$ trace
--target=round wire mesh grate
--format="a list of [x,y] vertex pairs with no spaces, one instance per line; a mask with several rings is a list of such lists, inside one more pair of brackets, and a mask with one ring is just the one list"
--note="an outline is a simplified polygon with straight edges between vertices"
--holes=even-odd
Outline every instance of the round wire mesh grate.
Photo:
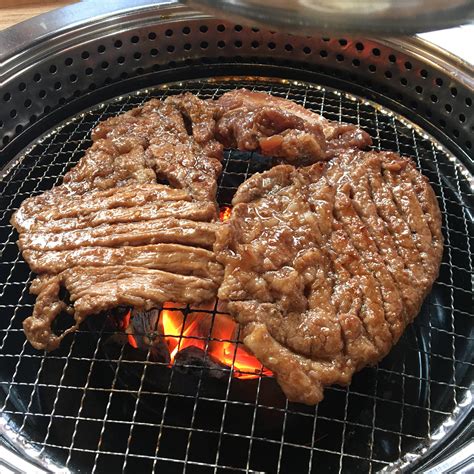
[[[223,78],[174,83],[114,99],[72,119],[33,144],[1,180],[1,224],[2,277],[0,285],[0,373],[0,406],[14,431],[21,432],[42,455],[49,455],[58,464],[74,471],[103,472],[162,470],[166,472],[216,472],[221,470],[279,472],[313,472],[323,465],[328,472],[354,471],[367,472],[396,466],[407,453],[417,451],[447,422],[468,394],[473,373],[472,346],[473,194],[467,169],[432,138],[401,117],[373,103],[327,88],[279,80]],[[150,98],[191,91],[203,98],[215,98],[230,89],[244,86],[289,98],[331,119],[359,124],[373,136],[375,149],[392,150],[411,157],[431,182],[442,210],[445,250],[440,275],[414,324],[409,327],[396,347],[378,366],[366,369],[355,376],[351,386],[327,388],[324,401],[314,408],[287,402],[273,378],[262,376],[252,380],[237,380],[227,369],[220,378],[208,377],[201,371],[169,368],[126,345],[112,346],[110,340],[111,333],[101,318],[92,319],[52,354],[37,353],[26,341],[20,323],[31,313],[34,299],[27,291],[33,276],[16,248],[17,235],[8,223],[12,213],[26,197],[36,195],[59,183],[65,172],[76,164],[90,144],[90,131],[101,120],[141,104]],[[236,188],[250,175],[268,168],[269,162],[256,154],[227,151],[217,197],[220,205],[229,205]],[[217,305],[206,313],[212,320],[207,341],[212,337],[212,325],[220,313]],[[187,316],[193,308],[184,308]]]

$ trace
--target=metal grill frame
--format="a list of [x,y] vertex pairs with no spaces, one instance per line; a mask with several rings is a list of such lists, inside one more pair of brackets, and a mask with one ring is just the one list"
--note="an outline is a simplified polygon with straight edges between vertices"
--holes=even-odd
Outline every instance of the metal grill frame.
[[[377,107],[366,101],[358,100],[353,97],[319,87],[313,88],[303,84],[283,84],[276,82],[271,82],[267,85],[263,82],[237,83],[233,81],[218,83],[209,83],[205,81],[198,82],[200,89],[179,84],[173,86],[172,84],[158,90],[158,96],[163,97],[170,93],[176,93],[184,89],[196,92],[202,97],[207,98],[215,97],[217,93],[222,93],[222,86],[228,85],[228,89],[236,87],[252,85],[284,97],[289,97],[327,116],[332,119],[347,120],[349,111],[343,112],[345,105],[353,103],[358,112],[355,117],[359,125],[364,126],[364,121],[369,118],[369,122],[375,123],[374,144],[377,149],[387,148],[387,144],[381,147],[382,141],[381,134],[387,126],[391,126],[394,139],[391,148],[401,152],[398,127],[406,128],[403,132],[411,132],[413,141],[413,148],[415,152],[413,157],[419,166],[421,164],[418,152],[418,141],[427,141],[415,127],[391,113]],[[51,167],[57,166],[56,160],[59,159],[62,169],[59,174],[51,176],[56,185],[61,176],[80,156],[76,151],[88,148],[89,136],[78,130],[85,124],[90,130],[100,120],[140,104],[145,100],[155,95],[154,91],[145,91],[140,94],[135,94],[128,98],[113,101],[100,107],[98,112],[88,112],[81,114],[80,119],[72,122],[52,132],[42,142],[43,146],[50,147],[54,146],[58,151],[53,154],[53,159],[46,158],[46,164],[33,165],[31,168],[23,162],[8,175],[11,179],[23,166],[30,172],[38,169],[46,176]],[[224,430],[226,410],[227,405],[238,404],[242,402],[229,400],[229,391],[232,378],[230,372],[227,372],[227,386],[225,400],[220,400],[198,396],[203,377],[199,377],[196,396],[177,394],[171,394],[171,385],[174,375],[170,376],[168,387],[163,393],[167,401],[170,396],[177,397],[186,397],[194,400],[193,413],[189,428],[185,428],[188,432],[188,440],[185,459],[182,460],[183,466],[194,466],[193,460],[188,458],[192,435],[194,431],[193,427],[194,417],[198,400],[204,400],[215,403],[224,403],[222,422],[219,433],[219,442],[217,450],[217,457],[214,464],[208,463],[208,467],[217,469],[227,467],[235,469],[235,466],[226,466],[219,464],[219,448],[222,437],[231,434]],[[224,186],[230,175],[238,175],[239,180],[242,181],[251,174],[251,166],[258,165],[260,169],[264,169],[266,164],[242,153],[230,151],[226,159],[223,173],[219,184],[218,199],[222,205],[231,204],[228,197],[236,188],[235,184],[230,187]],[[68,387],[64,382],[64,378],[67,371],[69,359],[73,358],[72,353],[76,337],[73,337],[66,356],[60,357],[65,363],[58,383],[51,386],[58,390],[53,403],[53,410],[50,417],[46,434],[43,442],[34,444],[40,448],[41,453],[47,448],[58,448],[57,444],[48,442],[49,432],[53,419],[61,418],[61,415],[55,415],[55,409],[62,390],[80,390],[80,387]],[[82,393],[80,407],[75,420],[75,430],[72,436],[70,445],[68,449],[67,465],[71,458],[73,451],[82,449],[74,446],[77,425],[80,421],[86,419],[82,415],[82,408],[85,397],[90,389],[89,385],[93,364],[103,364],[104,360],[97,357],[100,346],[99,341],[110,334],[102,332],[95,346],[92,357],[81,357],[81,361],[89,361],[90,367]],[[356,396],[369,396],[363,393],[353,392],[350,386],[346,389],[336,388],[329,389],[345,393],[344,412],[343,426],[342,443],[340,449],[340,471],[343,467],[343,461],[344,457],[363,460],[364,458],[344,452],[344,439],[346,428],[350,429],[355,424],[347,421],[347,412],[351,397]],[[125,452],[123,469],[126,468],[129,457],[133,459],[135,455],[130,452],[130,444],[134,427],[141,424],[135,420],[141,394],[157,393],[144,390],[143,385],[146,369],[143,369],[138,390],[128,390],[129,394],[135,396],[135,402],[133,414],[130,424],[130,434]],[[402,438],[412,438],[421,443],[425,441],[425,436],[411,436],[403,431],[405,408],[411,405],[405,403],[405,398],[403,394],[401,401],[390,401],[396,405],[400,403],[402,416],[400,422],[400,429],[390,433],[399,437],[400,460],[403,456],[402,445]],[[32,354],[26,341],[19,356],[14,374],[9,384],[8,400],[11,388],[16,385],[15,379],[18,375],[18,368],[22,362],[22,358],[29,352],[28,357],[41,359],[41,366],[34,384],[35,388],[40,385],[39,378],[43,366],[44,356]],[[305,412],[299,412],[297,408],[286,402],[285,407],[281,409],[284,416],[282,434],[279,445],[278,471],[279,470],[283,449],[287,444],[284,440],[286,419],[289,414],[293,416],[312,416]],[[360,426],[368,429],[371,434],[371,442],[374,443],[374,433],[379,431],[375,421],[377,399],[381,402],[387,402],[385,398],[377,396],[377,387],[375,387],[373,397],[373,415],[370,423]],[[257,409],[263,405],[256,403],[252,420],[251,432],[249,436],[249,448],[247,462],[247,470],[253,468],[250,464],[250,455],[253,441],[262,441],[254,435]],[[452,387],[454,407],[461,406],[467,402],[458,399],[457,389],[467,393],[470,388],[464,384],[457,385],[455,377],[452,382],[446,384]],[[104,418],[101,422],[102,426],[99,440],[104,434],[106,427],[110,429],[110,422],[107,418],[117,379],[114,377]],[[374,370],[383,373],[393,373],[401,376],[404,391],[405,380],[417,378],[410,374],[404,374],[404,366],[401,373],[397,371],[392,371],[382,366]],[[149,424],[159,429],[158,439],[159,441],[164,430],[174,428],[165,423],[167,402],[165,402],[161,423],[157,425]],[[433,141],[431,150],[435,162],[438,156],[451,156],[440,146]],[[20,427],[21,432],[24,428],[28,416],[36,416],[40,414],[30,413],[34,390],[33,390]],[[117,375],[119,366],[127,364],[127,360],[123,358],[124,350],[122,347],[119,359],[108,361],[116,365],[115,375]],[[435,409],[427,406],[427,414],[436,413],[451,419],[451,412]],[[67,138],[59,139],[59,149],[54,138],[60,136],[68,137],[73,136],[78,132],[83,137],[76,143]],[[377,459],[373,459],[371,453],[370,458],[370,464],[393,467],[391,463]],[[448,253],[448,259],[452,248],[449,241],[449,223],[447,228],[445,220],[444,230],[448,237],[446,244]],[[13,264],[12,271],[6,281],[6,285],[17,282],[10,282],[10,278],[15,268],[16,263],[22,260],[18,257],[14,262],[3,262],[3,264]],[[94,472],[97,465],[96,461],[99,456],[107,453],[102,451],[100,442],[95,453]],[[149,361],[150,351],[148,351],[145,361],[145,367],[152,365],[165,365],[160,362]],[[36,189],[42,182],[41,176],[36,182],[35,188],[29,195],[39,193],[43,189]],[[185,316],[194,311],[206,312],[206,310],[186,307],[184,311]],[[217,305],[213,310],[207,311],[213,319],[219,316]],[[461,176],[465,171],[460,163],[453,163],[453,170],[458,168]],[[8,328],[4,336],[2,346],[11,331],[21,331],[21,329]],[[72,142],[75,150],[67,152],[60,151]],[[20,194],[17,193],[11,196],[5,193],[4,197],[11,197],[12,201],[22,196],[20,186]],[[14,411],[5,409],[6,401],[2,411],[8,415],[19,415]],[[90,337],[96,333],[92,330],[83,330],[79,333],[86,334]],[[404,350],[419,352],[421,348],[407,346]],[[318,447],[314,445],[310,448],[305,446],[311,453],[320,451]],[[257,401],[259,395],[261,380],[260,376],[255,395]],[[318,418],[318,408],[315,408],[314,424],[315,428]],[[153,458],[153,470],[156,466],[155,463],[161,459],[158,455]],[[245,169],[243,173],[234,173],[235,167]],[[30,160],[35,147],[29,152],[24,155]],[[449,360],[453,365],[458,362],[467,363],[463,361],[457,361],[455,357]],[[23,294],[27,282],[31,279],[32,274],[26,282],[19,282],[23,287]],[[68,161],[62,163],[60,158],[64,155],[68,156]],[[435,186],[442,181],[438,171],[438,182],[431,183]],[[317,95],[308,101],[308,93]],[[70,133],[65,134],[61,131],[65,126]],[[457,216],[446,213],[447,218],[457,218]],[[311,472],[312,464],[312,455],[308,467]],[[184,308],[177,307],[166,309],[175,310],[180,310]],[[445,260],[442,265],[453,267]],[[359,112],[361,107],[368,109],[363,113]],[[296,88],[298,92],[292,95],[292,88]],[[430,387],[432,381],[428,380],[424,381]],[[442,280],[434,284],[445,285]],[[428,421],[427,434],[430,433],[428,414]],[[29,181],[28,177],[21,181],[25,183]],[[440,204],[446,206],[446,201],[442,200]],[[429,327],[430,333],[437,329]],[[467,230],[467,222],[464,217],[464,224]],[[445,429],[445,427],[439,427],[437,431]],[[159,444],[158,440],[156,452],[158,453]],[[0,354],[1,358],[9,355]],[[55,357],[54,353],[47,358]],[[454,336],[452,340],[454,352]],[[453,327],[452,333],[457,334]],[[170,374],[175,374],[172,368]],[[74,162],[69,160],[74,157]],[[14,240],[9,243],[14,245]],[[302,90],[306,93],[302,96]],[[447,383],[440,381],[442,385]],[[17,304],[17,308],[22,306]],[[99,418],[94,421],[99,422]]]
[[[470,270],[472,274],[472,254],[469,246],[467,251],[455,245],[456,231],[453,229],[459,219],[464,230],[459,232],[460,237],[467,239],[467,246],[471,235],[469,213],[472,208],[472,188],[469,188],[469,184],[472,185],[472,173],[465,166],[455,166],[454,184],[457,186],[458,195],[466,205],[462,207],[462,218],[456,215],[456,209],[459,209],[459,198],[447,197],[445,165],[454,166],[453,163],[459,163],[459,158],[469,169],[473,163],[466,158],[466,153],[469,153],[469,134],[463,136],[464,130],[468,131],[473,117],[469,115],[469,91],[463,88],[462,84],[456,84],[453,79],[446,80],[444,72],[429,68],[434,65],[424,63],[418,57],[410,56],[410,48],[406,44],[402,52],[391,49],[392,45],[387,46],[390,42],[380,40],[330,39],[329,38],[307,40],[297,38],[289,39],[285,36],[269,32],[255,32],[249,28],[234,26],[225,24],[225,32],[219,31],[219,26],[224,23],[201,16],[184,13],[178,8],[179,14],[170,14],[173,31],[183,30],[189,25],[191,30],[197,33],[189,40],[174,37],[169,40],[177,49],[171,53],[171,62],[184,57],[180,48],[182,46],[186,55],[185,41],[190,41],[190,45],[201,45],[203,38],[213,38],[216,30],[224,37],[226,46],[218,51],[225,56],[218,61],[225,63],[228,57],[233,57],[230,65],[227,68],[233,71],[246,70],[241,60],[235,59],[236,41],[242,41],[244,33],[259,35],[260,44],[269,44],[274,41],[276,53],[270,64],[263,56],[257,59],[247,59],[243,62],[252,62],[264,73],[272,72],[272,63],[280,63],[273,74],[287,79],[305,78],[307,69],[312,69],[307,63],[304,68],[296,70],[288,63],[289,52],[285,46],[290,43],[296,60],[296,49],[307,59],[304,46],[311,43],[311,51],[326,51],[326,56],[319,54],[313,61],[317,64],[316,74],[313,73],[315,83],[340,85],[339,90],[352,91],[354,88],[347,81],[351,80],[354,73],[345,71],[346,63],[351,67],[359,67],[364,64],[368,68],[368,73],[361,74],[356,81],[363,89],[357,89],[356,92],[366,89],[362,95],[375,100],[377,103],[389,106],[389,108],[414,120],[423,126],[421,129],[409,123],[413,135],[414,158],[420,164],[419,148],[420,143],[426,140],[423,130],[431,132],[435,137],[441,137],[443,145],[454,151],[456,158],[445,149],[436,145],[436,140],[431,141],[429,152],[433,156],[434,170],[429,170],[434,173],[434,189],[441,198],[441,207],[446,212],[443,231],[453,239],[453,242],[446,241],[448,252],[445,256],[449,260],[443,263],[442,271],[448,271],[448,278],[453,278],[453,273],[462,271],[464,263],[457,266],[452,264],[455,256],[464,255],[466,265],[471,265]],[[29,108],[25,105],[25,111],[21,111],[21,101],[25,98],[13,92],[5,92],[13,97],[6,102],[14,101],[15,110],[19,112],[15,116],[6,117],[2,121],[3,131],[14,138],[4,146],[5,159],[15,156],[22,144],[31,142],[29,137],[37,137],[39,132],[49,126],[56,125],[61,118],[76,115],[78,108],[84,108],[84,105],[98,103],[97,97],[114,95],[113,89],[132,90],[148,83],[167,82],[171,77],[184,74],[184,76],[202,75],[204,71],[212,72],[212,75],[218,75],[222,71],[221,64],[206,65],[206,61],[196,61],[189,56],[186,58],[189,64],[178,68],[178,64],[171,64],[171,69],[161,66],[162,69],[152,77],[146,77],[147,64],[142,64],[143,71],[135,70],[135,65],[127,67],[127,70],[133,71],[131,81],[118,76],[109,87],[106,75],[102,76],[100,59],[96,60],[92,45],[96,46],[104,41],[102,38],[90,40],[88,47],[78,46],[76,53],[66,50],[61,57],[65,61],[72,56],[76,62],[75,54],[80,58],[82,50],[90,52],[91,58],[82,59],[92,66],[94,72],[94,82],[99,89],[74,100],[74,91],[67,86],[57,91],[52,80],[58,78],[55,74],[61,74],[65,79],[71,71],[61,69],[57,73],[48,72],[53,65],[61,63],[58,58],[51,61],[48,58],[40,68],[41,74],[46,78],[46,75],[51,74],[52,79],[47,78],[47,94],[42,118],[35,124],[29,125]],[[291,424],[292,417],[300,417],[302,420],[313,419],[313,435],[319,430],[317,419],[320,423],[340,423],[342,426],[340,450],[318,449],[318,440],[312,435],[312,446],[307,446],[310,458],[309,467],[314,467],[317,462],[318,453],[327,452],[326,454],[337,457],[339,471],[346,467],[344,460],[348,458],[363,462],[365,457],[343,452],[349,445],[346,439],[352,428],[368,429],[372,443],[376,441],[376,432],[380,432],[375,422],[380,422],[378,407],[387,406],[388,399],[377,395],[377,386],[374,388],[373,406],[369,424],[355,423],[348,420],[350,417],[351,398],[364,397],[363,391],[357,391],[356,385],[349,389],[334,387],[328,390],[330,393],[343,398],[341,407],[344,410],[339,418],[337,416],[325,416],[323,404],[309,412],[303,407],[295,407],[287,402],[273,410],[282,416],[282,434],[279,440],[273,440],[270,444],[278,446],[277,467],[284,471],[284,449],[293,447],[291,442],[285,442],[285,428]],[[48,139],[55,136],[45,137],[43,143],[47,150],[55,156],[52,162],[45,161],[43,165],[44,156],[38,154],[32,167],[25,160],[11,164],[11,173],[4,176],[8,185],[19,186],[18,192],[3,192],[2,197],[12,201],[4,209],[8,215],[21,201],[33,192],[49,187],[58,182],[69,160],[63,161],[64,156],[72,157],[76,160],[81,156],[78,154],[86,144],[87,136],[80,130],[81,124],[86,124],[89,129],[93,123],[88,123],[88,114],[82,115],[79,120],[66,126],[72,127],[72,136],[74,137],[74,126],[81,139],[65,143],[63,149],[53,142],[48,142]],[[413,466],[413,461],[419,463],[433,450],[433,447],[442,443],[452,431],[453,426],[449,423],[460,422],[467,415],[470,401],[470,387],[466,383],[457,385],[456,380],[440,382],[437,386],[450,387],[453,395],[454,410],[438,410],[428,405],[427,411],[433,419],[439,420],[439,416],[447,419],[440,426],[429,438],[425,436],[404,436],[420,444],[411,454],[403,457],[396,464],[390,464],[388,466],[393,469],[396,466],[407,468]],[[36,360],[41,369],[49,358],[58,362],[66,360],[88,363],[93,366],[104,361],[99,358],[99,340],[98,338],[92,350],[92,357],[79,357],[75,353],[75,340],[96,335],[95,332],[82,329],[75,337],[64,355],[55,355],[54,353],[46,358],[36,353],[24,341],[12,377],[13,382],[17,377],[21,378],[22,360]],[[236,406],[248,407],[253,410],[250,436],[233,436],[235,440],[245,439],[249,441],[249,454],[252,449],[252,445],[263,441],[257,434],[259,410],[266,406],[258,402],[261,392],[265,391],[265,383],[258,379],[255,400],[258,403],[240,402],[228,398],[231,393],[232,379],[228,377],[224,401],[215,397],[199,397],[199,400],[191,395],[181,395],[186,400],[194,401],[192,416],[197,416],[196,408],[198,402],[223,403],[226,410],[230,411]],[[26,305],[8,304],[0,305],[4,310],[12,310],[12,319],[10,320],[5,332],[2,348],[9,333],[12,337],[22,334],[18,323],[25,316],[25,309],[32,306],[28,298],[26,284],[31,280],[16,282],[12,275],[24,263],[14,251],[12,259],[3,261],[2,264],[12,265],[12,271],[2,285],[2,292],[8,291],[8,289],[20,285],[20,299],[28,301]],[[400,127],[406,126],[396,115],[385,115],[378,105],[373,108],[376,119],[360,123],[363,128],[375,121],[375,132],[372,133],[380,147],[386,150],[387,146],[407,154],[403,148],[399,150],[400,140],[397,132],[398,123]],[[425,328],[430,335],[442,334],[450,339],[449,347],[454,355],[460,334],[455,326],[455,317],[471,318],[472,316],[469,312],[455,307],[452,300],[450,304],[440,306],[438,302],[427,303],[433,308],[451,312],[451,328],[438,331],[439,328],[432,327],[430,318]],[[116,388],[118,385],[119,366],[128,364],[124,358],[124,349],[115,362],[116,368],[111,390],[109,390],[109,401],[107,407],[112,405],[115,394],[137,395],[139,393],[143,398],[157,393],[143,389],[143,377],[137,390],[125,390]],[[402,99],[398,95],[402,93],[395,87],[392,89],[383,82],[389,79],[387,75],[385,79],[378,76],[381,67],[377,58],[383,58],[391,64],[383,68],[399,79],[401,86],[399,88],[407,87],[401,81],[408,76],[407,83],[413,88],[413,99],[406,92]],[[323,100],[316,111],[328,114],[333,119],[344,117],[344,120],[351,119],[342,106],[342,96],[346,100],[346,96],[335,94],[330,88],[326,88],[331,97],[337,97],[333,107],[330,106],[329,101]],[[465,364],[465,362],[439,353],[437,356],[432,354],[431,337],[428,340],[428,345],[421,350],[418,346],[410,345],[408,340],[406,351],[414,351],[423,357],[434,357],[454,368],[458,363]],[[96,390],[90,386],[90,371],[82,387],[67,386],[61,384],[66,380],[67,364],[59,371],[59,381],[53,384],[37,384],[45,389],[60,387],[64,390],[80,390],[85,396],[88,390]],[[141,42],[142,35],[147,41],[156,41],[149,36],[155,31],[158,38],[166,38],[167,24],[156,26],[156,23],[145,28],[141,25],[135,28],[139,32]],[[402,390],[419,379],[430,386],[432,382],[429,371],[418,377],[406,372],[406,367],[403,364],[400,379]],[[188,467],[188,469],[204,467],[205,464],[214,471],[224,467],[217,456],[214,463],[200,463],[189,458],[189,452],[185,452],[184,467]],[[457,117],[452,117],[446,108],[440,115],[436,107],[434,110],[432,105],[425,106],[432,102],[430,95],[433,89],[436,93],[437,100],[451,106]],[[241,167],[241,156],[232,152],[225,164],[224,177],[226,174],[234,174],[232,166]],[[137,396],[132,415],[134,421],[130,424],[130,434],[134,428],[147,427],[147,423],[136,419],[138,409],[139,410],[138,398]],[[8,91],[16,90],[16,88],[23,94],[21,83],[23,80],[21,75],[13,76],[6,84]],[[219,449],[217,450],[218,457],[220,450],[229,434],[225,429],[225,415],[216,435],[219,436]],[[281,85],[281,91],[275,82],[274,92],[283,96],[289,92],[288,87],[301,87],[290,79]],[[61,405],[59,398],[61,389],[53,401],[53,411],[44,415],[49,418],[48,431],[57,417],[54,410]],[[438,283],[448,291],[453,299],[459,291],[464,294],[470,292],[466,288],[457,288],[452,284],[443,284],[443,280]],[[402,406],[402,414],[416,408],[402,397],[401,402],[393,401],[388,406]],[[113,44],[117,36],[127,40],[133,38],[133,30],[126,29],[126,32],[110,34],[110,42]],[[31,390],[28,404],[20,415],[26,413],[25,422],[28,416],[35,416],[34,412],[30,413],[36,391]],[[10,243],[2,247],[2,255],[17,249],[13,241],[13,233],[8,233],[7,239]],[[400,371],[390,370],[382,365],[375,370],[375,373],[396,377],[400,375]],[[54,453],[54,443],[44,443],[41,461],[48,463],[47,451]],[[173,427],[165,421],[166,410],[164,411],[158,437],[162,438],[162,434]],[[429,123],[412,113],[416,109],[425,112],[431,110],[431,119]],[[188,431],[187,451],[191,444],[193,433],[197,433],[195,436],[206,431],[202,429],[193,429],[193,423]],[[394,436],[400,436],[399,448],[402,453],[402,429],[405,421],[401,416],[400,429],[391,431]],[[5,417],[0,418],[1,428],[15,440],[15,433],[7,426]],[[183,460],[160,459],[160,456],[154,456],[153,467],[157,467],[157,463],[167,460],[176,465],[183,464]],[[208,59],[216,53],[219,48],[218,39],[213,47],[209,39]],[[120,105],[114,110],[112,104],[101,109],[102,114],[120,112]],[[133,442],[133,437],[130,437],[124,453],[127,453],[126,459],[134,457],[130,443]],[[27,94],[40,92],[45,89],[36,88],[34,82],[28,83]],[[8,383],[8,390],[11,391],[12,387],[28,387],[30,384],[26,382]],[[132,95],[130,100],[135,102],[137,106],[147,95]],[[445,120],[445,127],[442,131],[432,125],[436,120]],[[87,75],[80,81],[85,90],[91,90]],[[176,394],[165,393],[168,407],[176,397]],[[354,102],[348,99],[353,104],[359,103],[359,106],[372,108],[374,106],[366,101]],[[383,463],[377,464],[378,458],[372,456],[374,469],[387,465]],[[25,447],[33,457],[35,452],[26,438]],[[384,137],[388,130],[391,130],[392,139],[390,145]],[[88,417],[74,417],[75,427]],[[427,85],[425,74],[433,78],[434,85]],[[246,465],[241,470],[252,469],[249,456]],[[401,74],[400,68],[406,68],[408,61],[412,67]],[[72,457],[75,450],[71,443],[68,459]],[[96,421],[102,423],[105,431],[106,419],[96,418]],[[21,171],[18,181],[11,178],[16,172]],[[302,104],[311,105],[304,97],[300,97]],[[410,106],[410,101],[418,100],[416,107]],[[342,66],[337,55],[344,54]],[[18,356],[15,354],[6,357],[5,360],[13,359]],[[52,174],[46,181],[43,178],[49,172]],[[392,63],[390,55],[396,57],[396,63]],[[4,412],[7,416],[15,416],[15,413]],[[6,106],[1,113],[10,113]],[[448,138],[449,135],[459,143],[454,143]],[[226,201],[225,196],[220,196],[222,204]],[[472,373],[472,361],[467,364]],[[420,319],[415,325],[423,327]],[[54,469],[54,465],[49,461],[49,468]],[[205,32],[201,31],[201,26],[208,28]],[[359,66],[350,65],[359,60]],[[464,115],[464,121],[459,120],[459,116]],[[358,49],[358,44],[362,44],[363,50]],[[208,96],[212,95],[212,83]],[[21,446],[20,440],[16,441],[17,446]],[[222,181],[220,184],[220,189],[224,189]],[[64,420],[70,419],[70,416],[64,416]],[[369,56],[360,51],[370,52]],[[379,55],[376,55],[374,50],[379,50]],[[453,97],[453,90],[456,90],[456,96]],[[30,153],[30,158],[34,159],[35,156]],[[247,49],[251,48],[250,39]],[[437,84],[440,80],[444,87]],[[371,71],[371,65],[377,70]],[[197,72],[193,72],[193,68],[198,68]],[[154,364],[148,361],[148,367]],[[34,71],[28,71],[28,74],[33,74]],[[94,469],[98,468],[94,461]],[[428,401],[432,400],[429,393]],[[101,53],[98,50],[97,59]],[[20,428],[25,428],[20,422]],[[441,87],[442,90],[432,88]],[[82,408],[84,400],[81,399]],[[199,379],[200,388],[202,381]],[[250,53],[245,50],[246,55]],[[41,370],[38,371],[38,378]]]

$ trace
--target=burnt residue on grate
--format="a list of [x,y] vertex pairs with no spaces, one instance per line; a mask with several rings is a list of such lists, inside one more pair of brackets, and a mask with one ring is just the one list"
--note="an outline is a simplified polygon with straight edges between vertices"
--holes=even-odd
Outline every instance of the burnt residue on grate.
[[[27,436],[35,447],[69,469],[89,472],[148,471],[159,468],[164,472],[215,472],[230,469],[237,471],[295,472],[314,471],[323,464],[328,472],[377,470],[390,465],[425,441],[452,413],[465,394],[473,372],[472,351],[472,275],[474,241],[472,233],[473,194],[462,168],[431,140],[398,117],[368,103],[331,90],[281,82],[212,81],[171,85],[114,100],[73,120],[35,144],[1,182],[0,226],[1,277],[0,286],[0,407],[12,426]],[[233,88],[243,86],[263,90],[294,100],[333,120],[356,123],[372,134],[375,149],[393,150],[413,158],[419,169],[427,176],[438,197],[443,216],[445,250],[440,275],[414,324],[409,327],[393,351],[377,366],[358,373],[349,387],[328,387],[324,401],[314,408],[287,402],[274,379],[263,374],[248,380],[233,376],[233,366],[212,368],[222,372],[222,377],[209,376],[192,358],[173,365],[153,357],[152,349],[138,351],[129,344],[111,344],[112,331],[105,315],[92,319],[64,341],[60,349],[50,354],[37,353],[26,341],[20,323],[31,313],[34,300],[27,288],[33,277],[16,246],[17,235],[8,223],[12,213],[26,197],[41,193],[59,183],[64,173],[76,164],[90,144],[90,132],[99,121],[141,104],[149,98],[190,91],[204,98],[215,98]],[[252,174],[269,168],[270,160],[254,154],[227,151],[217,196],[220,205],[229,205],[237,187]],[[205,310],[211,320],[208,333],[199,337],[207,345],[212,338],[212,326],[222,313],[216,307]],[[185,317],[193,312],[193,308],[177,308]]]

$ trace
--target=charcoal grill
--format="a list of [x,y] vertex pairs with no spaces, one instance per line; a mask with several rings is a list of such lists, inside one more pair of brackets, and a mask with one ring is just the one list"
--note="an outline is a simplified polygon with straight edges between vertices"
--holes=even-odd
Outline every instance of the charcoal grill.
[[[316,472],[318,467],[328,472],[407,471],[426,468],[457,448],[458,454],[442,466],[465,462],[464,451],[459,450],[471,434],[473,362],[473,311],[472,298],[474,185],[472,90],[472,69],[421,40],[344,37],[300,37],[220,21],[173,3],[151,6],[144,2],[114,2],[114,12],[103,6],[75,5],[0,33],[2,85],[0,99],[1,165],[0,396],[3,463],[13,471],[92,472]],[[127,345],[110,345],[111,330],[104,317],[91,318],[54,353],[36,352],[26,341],[20,323],[31,313],[34,299],[27,291],[33,276],[15,246],[17,237],[8,220],[25,198],[57,185],[91,143],[90,132],[99,121],[139,105],[150,98],[191,91],[203,98],[214,98],[231,89],[244,86],[291,99],[333,120],[356,123],[372,134],[375,149],[393,150],[412,158],[432,184],[442,209],[445,250],[439,277],[414,324],[407,329],[400,342],[379,365],[359,372],[349,387],[328,387],[324,401],[313,407],[287,402],[273,378],[261,375],[251,380],[237,379],[229,368],[222,368],[222,377],[210,377],[196,367],[170,367]],[[220,205],[228,205],[238,185],[253,173],[266,169],[269,162],[254,154],[227,151],[217,197]],[[206,312],[213,322],[221,316],[218,304]],[[24,461],[10,461],[16,452]]]

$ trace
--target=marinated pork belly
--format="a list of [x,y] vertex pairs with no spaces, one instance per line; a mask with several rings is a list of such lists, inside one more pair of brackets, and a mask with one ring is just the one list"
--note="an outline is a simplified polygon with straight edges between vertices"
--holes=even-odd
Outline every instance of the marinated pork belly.
[[241,325],[244,343],[264,365],[273,372],[289,400],[312,404],[322,400],[324,387],[331,384],[348,385],[354,372],[375,363],[385,356],[417,314],[438,273],[443,251],[440,213],[435,195],[426,178],[419,173],[410,160],[388,152],[365,152],[345,151],[328,163],[318,163],[306,168],[297,169],[289,165],[281,165],[261,174],[254,175],[241,186],[234,198],[231,218],[218,229],[215,249],[217,260],[225,266],[225,276],[217,296],[228,302],[228,310]]
[[301,165],[329,159],[340,150],[351,148],[365,148],[372,143],[370,136],[358,127],[348,124],[332,122],[313,112],[289,100],[273,96],[265,93],[239,89],[225,94],[216,101],[221,108],[217,118],[217,132],[219,138],[227,147],[250,151],[258,151],[265,155],[269,155],[290,164]]

